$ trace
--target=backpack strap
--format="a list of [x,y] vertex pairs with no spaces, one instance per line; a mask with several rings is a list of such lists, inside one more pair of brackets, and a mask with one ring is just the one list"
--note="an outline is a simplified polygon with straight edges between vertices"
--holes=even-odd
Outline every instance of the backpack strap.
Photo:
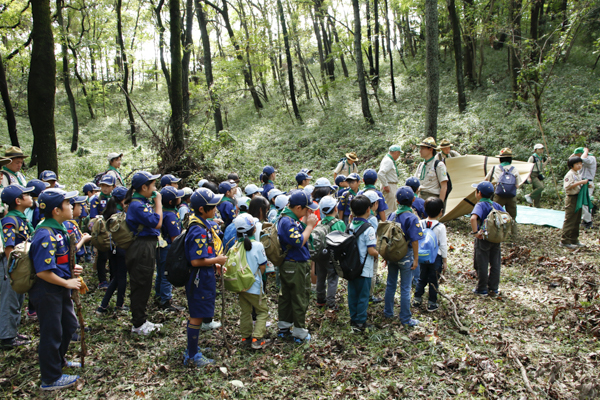
[[[357,239],[369,228],[373,226],[369,223],[370,222],[365,221],[359,228],[359,229],[353,232],[353,234]],[[363,267],[365,263],[368,256],[368,248],[363,261],[362,263]],[[347,233],[349,233],[350,227],[347,228]]]

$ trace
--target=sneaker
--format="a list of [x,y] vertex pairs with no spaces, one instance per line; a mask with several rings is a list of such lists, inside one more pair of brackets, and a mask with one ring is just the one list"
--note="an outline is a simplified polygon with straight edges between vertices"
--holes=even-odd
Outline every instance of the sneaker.
[[575,244],[566,244],[561,242],[560,245],[560,247],[563,247],[569,249],[576,249],[578,246]]
[[29,336],[21,334],[17,334],[16,338],[21,340],[25,340],[26,341],[32,339]]
[[317,308],[322,308],[326,307],[326,302],[318,302],[318,300],[316,304]]
[[352,331],[357,333],[360,332],[364,332],[368,330],[373,328],[373,325],[367,322],[363,323],[355,323],[351,324]]
[[252,341],[252,337],[247,337],[249,338],[242,338],[241,341],[243,347],[247,347],[251,345]]
[[31,313],[28,310],[27,314],[27,318],[31,320],[37,320],[38,316],[37,318],[37,312],[35,312],[35,311]]
[[121,306],[115,306],[115,310],[122,312],[127,312],[131,309],[127,306],[125,305]]
[[575,245],[575,246],[580,247],[585,247],[585,244],[582,243],[578,241]]
[[311,340],[311,336],[310,334],[306,334],[308,335],[303,339],[301,339],[297,337],[293,337],[293,339],[294,343],[299,344],[303,344],[308,342]]
[[257,350],[261,350],[265,348],[269,343],[270,345],[270,340],[266,339],[261,339],[253,338],[252,341],[251,345],[252,349]]
[[75,375],[71,375],[63,374],[59,379],[54,382],[50,383],[44,383],[43,381],[39,389],[47,391],[58,390],[70,387],[76,383],[80,376]]
[[0,347],[3,349],[9,350],[18,347],[31,343],[31,341],[29,340],[20,339],[17,337],[13,338],[7,339],[2,339],[0,343]]
[[79,362],[71,361],[67,361],[64,367],[73,368],[81,368],[81,363]]
[[332,305],[334,306],[329,306],[327,307],[329,311],[330,310],[335,312],[339,311],[339,306],[336,304]]
[[488,291],[487,290],[483,290],[473,289],[473,294],[481,296],[486,296],[488,295]]
[[174,304],[171,299],[170,299],[165,302],[166,303],[161,304],[160,308],[164,311],[171,312],[178,312],[183,311],[186,309],[184,307]]
[[532,204],[533,204],[533,202],[531,197],[528,193],[526,196],[525,194],[525,199],[527,203]]
[[489,292],[489,296],[494,297],[496,297],[500,295],[502,293],[498,290],[490,290]]
[[409,327],[414,327],[420,324],[421,323],[417,320],[412,318],[408,321],[408,323],[402,325]]
[[108,282],[104,281],[105,282],[101,282],[98,286],[98,289],[104,290],[108,290],[107,289],[109,285]]
[[422,298],[415,297],[413,300],[412,306],[416,308],[417,308],[421,307],[422,303]]
[[439,305],[437,304],[429,304],[427,308],[428,313],[429,312],[433,312],[436,311],[439,307]]
[[209,359],[205,357],[199,352],[192,357],[191,358],[187,355],[187,351],[184,357],[184,365],[187,366],[190,362],[192,363],[197,367],[204,367],[215,363],[213,359]]
[[100,306],[96,309],[95,313],[99,316],[103,316],[108,314],[108,309],[101,306]]
[[291,337],[291,333],[289,329],[282,330],[280,329],[277,335],[278,339],[282,340],[286,340],[290,338]]
[[207,331],[217,329],[218,329],[223,325],[219,322],[214,320],[209,323],[202,323],[201,330],[203,331]]
[[159,332],[163,325],[161,324],[154,324],[148,321],[147,321],[139,327],[138,328],[132,327],[132,328],[131,332],[138,335],[142,335],[146,336],[150,334],[151,332],[155,331]]
[[371,296],[369,300],[369,305],[374,304],[380,303],[383,302],[383,299],[379,297],[373,296]]
[[593,224],[592,221],[588,221],[590,222],[582,222],[581,224],[584,229],[589,229],[593,228]]

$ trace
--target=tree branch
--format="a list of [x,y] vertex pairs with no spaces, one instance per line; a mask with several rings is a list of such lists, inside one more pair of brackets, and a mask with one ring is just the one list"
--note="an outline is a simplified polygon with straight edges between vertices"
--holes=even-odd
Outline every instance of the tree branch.
[[26,42],[22,45],[17,48],[7,56],[4,60],[8,61],[9,60],[13,58],[17,55],[18,55],[20,51],[31,44],[32,40],[32,37],[31,32]]

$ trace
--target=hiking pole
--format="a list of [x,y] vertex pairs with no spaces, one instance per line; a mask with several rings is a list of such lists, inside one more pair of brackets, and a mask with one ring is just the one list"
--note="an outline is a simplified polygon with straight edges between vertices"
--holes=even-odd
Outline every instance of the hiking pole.
[[[549,158],[549,164],[551,164],[551,160],[545,135],[541,123],[539,116],[536,113],[536,119],[541,132],[544,143],[545,148]],[[550,170],[552,173],[553,182],[554,184],[557,196],[557,198],[560,202],[560,196],[554,173],[551,168]]]
[[[85,342],[85,322],[83,316],[79,290],[76,289],[71,291],[71,297],[75,304],[76,308],[77,317],[79,322],[80,328],[80,340],[81,348],[80,353],[81,367],[84,368],[85,356],[87,354],[87,350]],[[70,234],[69,237],[70,250],[69,255],[69,263],[71,274],[71,278],[75,278],[74,271],[75,266],[76,262],[76,254],[77,250],[76,245],[76,239],[75,234]]]
[[223,336],[223,340],[229,356],[231,356],[231,349],[227,339],[226,329],[225,322],[225,304],[226,306],[225,297],[224,274],[221,265],[220,281],[221,285],[222,309],[221,314],[222,328],[221,326]]

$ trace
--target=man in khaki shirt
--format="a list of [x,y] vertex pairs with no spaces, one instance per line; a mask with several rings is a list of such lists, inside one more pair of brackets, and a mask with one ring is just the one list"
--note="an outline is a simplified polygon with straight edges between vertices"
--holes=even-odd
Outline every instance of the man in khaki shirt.
[[421,183],[420,197],[425,200],[431,197],[436,197],[441,199],[445,202],[447,193],[448,177],[446,167],[443,162],[436,162],[435,158],[437,145],[432,137],[428,137],[419,144],[420,148],[420,156],[425,160],[418,165],[414,175]]
[[451,149],[453,145],[449,140],[443,139],[440,143],[439,147],[436,149],[440,152],[435,155],[435,159],[444,162],[448,158],[460,157],[462,155],[456,151]]
[[[351,152],[346,154],[345,155],[345,159],[339,162],[334,171],[334,179],[339,175],[349,176],[352,173],[359,173],[358,167],[356,163],[359,160],[355,152]],[[309,172],[306,173],[309,174]]]
[[395,196],[398,186],[399,172],[396,163],[402,152],[400,145],[392,145],[389,149],[389,153],[384,156],[380,164],[379,172],[377,173],[378,179],[381,185],[381,190],[388,208],[385,212],[386,217],[396,209],[396,200]]

